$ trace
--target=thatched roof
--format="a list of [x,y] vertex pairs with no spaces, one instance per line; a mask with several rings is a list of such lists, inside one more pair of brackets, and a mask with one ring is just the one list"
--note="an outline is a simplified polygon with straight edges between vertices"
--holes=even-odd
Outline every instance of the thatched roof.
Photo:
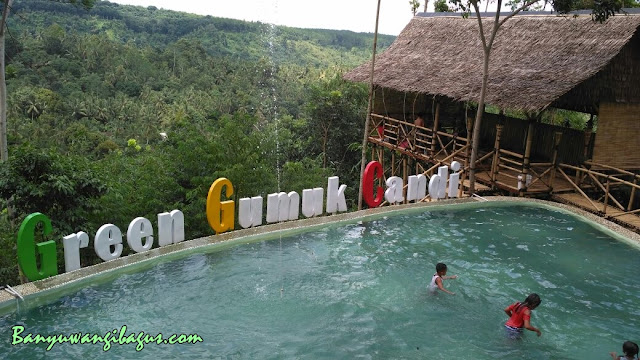
[[[631,40],[640,24],[640,15],[615,15],[602,24],[592,21],[591,16],[562,16],[520,15],[506,21],[499,31],[492,49],[486,102],[503,108],[530,110],[542,110],[605,68]],[[478,101],[481,87],[483,55],[478,29],[477,19],[473,16],[464,20],[459,13],[451,16],[414,17],[389,48],[376,58],[374,81],[375,85],[404,92],[413,92],[443,96],[462,101]],[[345,75],[345,79],[360,82],[369,82],[370,62],[356,68]],[[570,106],[565,96],[562,101],[566,108],[588,108],[586,104]],[[486,31],[490,28],[492,21],[487,17],[483,23]]]

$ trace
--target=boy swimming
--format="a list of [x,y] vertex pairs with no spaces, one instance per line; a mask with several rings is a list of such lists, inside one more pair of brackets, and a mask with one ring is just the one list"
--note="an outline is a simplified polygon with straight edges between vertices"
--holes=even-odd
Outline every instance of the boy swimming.
[[442,263],[438,263],[436,266],[436,273],[432,276],[431,282],[429,286],[429,290],[434,294],[437,288],[451,295],[455,295],[456,294],[444,288],[443,284],[443,280],[448,279],[456,279],[457,277],[456,275],[446,276],[447,268],[446,264]]

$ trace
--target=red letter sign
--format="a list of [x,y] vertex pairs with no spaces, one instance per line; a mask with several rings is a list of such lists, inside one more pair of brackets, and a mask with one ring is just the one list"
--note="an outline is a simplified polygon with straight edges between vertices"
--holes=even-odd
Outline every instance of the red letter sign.
[[380,179],[383,175],[383,170],[382,166],[379,162],[375,161],[371,161],[365,168],[362,187],[363,187],[363,197],[365,201],[370,208],[378,207],[382,203],[384,191],[382,187],[378,186],[376,191],[375,198],[373,190],[374,184],[375,179]]

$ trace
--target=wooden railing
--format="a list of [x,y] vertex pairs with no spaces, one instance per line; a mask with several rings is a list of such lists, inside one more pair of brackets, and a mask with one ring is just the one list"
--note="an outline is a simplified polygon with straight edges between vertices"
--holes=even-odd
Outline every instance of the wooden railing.
[[455,135],[416,125],[412,123],[377,114],[371,114],[373,125],[369,135],[369,141],[407,154],[419,159],[432,162],[440,162],[448,164],[457,158],[461,159],[463,151],[467,149],[468,145],[467,139]]
[[[606,215],[608,207],[614,207],[619,211],[609,217],[617,217],[625,215],[639,213],[640,209],[633,209],[634,202],[636,193],[640,188],[639,182],[640,176],[631,172],[605,165],[589,162],[585,162],[586,165],[595,166],[613,171],[615,172],[610,174],[599,171],[595,171],[583,166],[580,167],[571,165],[563,164],[559,165],[558,171],[574,188],[579,193],[587,200],[595,211],[605,213]],[[624,207],[623,202],[617,199],[611,191],[614,188],[628,188],[630,196]],[[585,191],[585,184],[592,185],[590,193],[597,194],[598,198],[590,197]],[[573,178],[567,174],[567,170],[573,171],[575,174]],[[598,206],[597,202],[602,203],[602,207]],[[630,177],[631,179],[625,179],[622,177]]]

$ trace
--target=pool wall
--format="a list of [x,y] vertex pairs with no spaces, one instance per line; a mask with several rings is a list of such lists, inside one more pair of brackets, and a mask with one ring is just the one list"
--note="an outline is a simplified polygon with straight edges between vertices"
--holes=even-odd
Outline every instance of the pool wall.
[[[221,234],[185,241],[164,247],[155,248],[143,253],[134,254],[37,281],[13,287],[22,295],[29,306],[37,306],[51,301],[60,296],[91,284],[107,281],[123,273],[131,273],[150,268],[159,263],[186,257],[195,253],[204,253],[214,251],[239,244],[273,239],[311,231],[329,225],[376,219],[397,212],[405,213],[430,209],[457,207],[465,206],[474,207],[521,205],[526,204],[561,211],[573,215],[577,219],[588,223],[614,238],[640,249],[640,235],[602,218],[572,206],[541,200],[498,196],[498,197],[455,199],[384,207],[326,216],[298,220],[233,231]],[[0,291],[0,314],[13,311],[21,305],[7,291]]]

